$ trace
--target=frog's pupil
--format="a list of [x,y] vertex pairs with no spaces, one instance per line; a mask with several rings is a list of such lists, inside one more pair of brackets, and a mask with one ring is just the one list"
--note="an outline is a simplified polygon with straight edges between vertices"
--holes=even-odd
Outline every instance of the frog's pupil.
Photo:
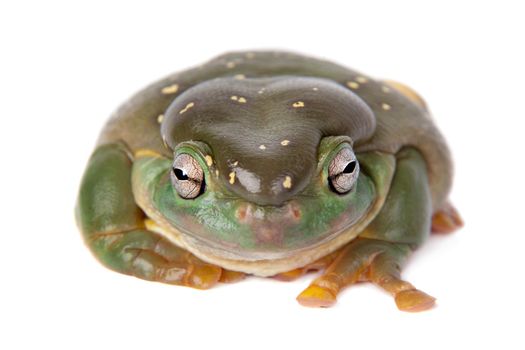
[[174,173],[178,180],[188,180],[189,178],[184,170],[179,168],[173,168]]
[[351,161],[351,162],[347,164],[347,165],[343,171],[343,173],[353,173],[356,167],[356,161]]

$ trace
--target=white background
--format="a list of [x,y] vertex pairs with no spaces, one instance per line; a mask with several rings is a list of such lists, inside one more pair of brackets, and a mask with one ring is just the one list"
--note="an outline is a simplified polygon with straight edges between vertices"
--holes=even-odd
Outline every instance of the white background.
[[[205,1],[91,2],[5,1],[0,4],[0,137],[2,157],[0,176],[1,235],[0,240],[0,349],[213,348],[242,349],[295,348],[396,348],[411,349],[473,348],[524,349],[525,302],[524,273],[524,140],[525,97],[524,10],[509,1],[438,2],[372,1]],[[99,131],[109,114],[132,93],[166,74],[195,65],[230,49],[285,49],[327,58],[374,76],[403,81],[424,95],[454,153],[457,174],[451,198],[466,220],[465,229],[447,236],[435,236],[411,258],[403,276],[421,289],[439,298],[435,309],[414,315],[398,311],[391,296],[366,283],[346,289],[332,309],[301,308],[293,299],[313,279],[311,275],[291,283],[254,278],[204,291],[147,282],[112,272],[99,265],[84,246],[72,216],[78,183]]]

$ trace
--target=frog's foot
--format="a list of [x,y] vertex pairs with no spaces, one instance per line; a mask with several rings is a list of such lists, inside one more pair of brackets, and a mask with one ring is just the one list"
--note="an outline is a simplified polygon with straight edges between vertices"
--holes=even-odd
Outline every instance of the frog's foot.
[[94,235],[89,243],[105,265],[120,272],[144,279],[149,280],[201,289],[207,289],[218,283],[222,274],[222,268],[205,262],[161,237],[149,231],[142,229],[139,229],[122,233]]
[[328,267],[333,261],[336,257],[339,252],[340,251],[336,251],[326,256],[303,267],[292,270],[286,272],[280,273],[272,277],[281,281],[291,281],[296,279],[304,275],[309,272],[322,270]]
[[186,286],[199,289],[207,289],[212,287],[220,280],[223,270],[219,267],[205,262],[199,259],[192,254],[180,248],[161,238],[152,249],[141,249],[134,259],[132,265],[134,274],[138,277],[171,284]]
[[400,310],[414,312],[425,310],[431,307],[435,304],[435,298],[417,289],[411,284],[400,279],[400,266],[397,257],[384,252],[377,255],[374,259],[365,275],[367,280],[374,283],[393,295],[397,306]]
[[[218,281],[222,283],[234,283],[239,281],[245,278],[245,274],[242,272],[235,271],[224,269],[222,267],[220,277]],[[189,253],[187,253],[191,260],[197,261],[195,265],[200,266],[208,266],[206,267],[212,266],[213,275],[215,278],[215,274],[217,266],[205,263]],[[158,232],[158,225],[152,220],[148,218],[144,221],[146,227],[154,232]],[[181,249],[176,247],[171,249],[178,249],[184,252],[186,252]],[[201,289],[206,289],[199,287],[195,287]],[[214,279],[210,280],[214,282]]]
[[450,233],[462,227],[464,223],[463,222],[457,210],[448,202],[443,208],[435,213],[432,218],[432,232],[437,233]]
[[340,290],[346,286],[361,281],[369,281],[379,286],[393,295],[398,308],[403,311],[419,311],[427,309],[434,305],[434,298],[416,289],[413,285],[400,279],[400,264],[411,251],[408,245],[390,243],[377,240],[358,238],[343,249],[339,255],[322,276],[313,281],[297,298],[301,305],[313,307],[327,307],[334,304]]

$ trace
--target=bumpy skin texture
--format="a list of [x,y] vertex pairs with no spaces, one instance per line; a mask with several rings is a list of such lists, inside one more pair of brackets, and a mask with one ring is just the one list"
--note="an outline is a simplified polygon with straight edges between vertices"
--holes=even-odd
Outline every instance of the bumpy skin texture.
[[[359,73],[326,61],[283,52],[242,52],[223,55],[199,67],[169,76],[140,92],[118,110],[103,130],[82,182],[77,209],[77,220],[88,244],[96,256],[107,266],[118,271],[146,279],[207,289],[218,281],[229,282],[242,278],[244,272],[290,280],[310,270],[327,269],[297,298],[301,304],[309,306],[330,306],[343,287],[360,280],[371,281],[393,294],[400,310],[416,311],[430,307],[435,300],[400,278],[400,267],[410,252],[422,243],[432,228],[440,232],[448,232],[462,225],[459,216],[446,200],[451,183],[451,160],[446,144],[430,118],[423,100],[409,88],[399,83],[378,81]],[[180,198],[170,181],[173,159],[181,154],[190,155],[201,169],[206,183],[201,194],[193,199]],[[349,192],[338,194],[328,185],[331,160],[342,150],[356,155],[360,169],[356,182]]]

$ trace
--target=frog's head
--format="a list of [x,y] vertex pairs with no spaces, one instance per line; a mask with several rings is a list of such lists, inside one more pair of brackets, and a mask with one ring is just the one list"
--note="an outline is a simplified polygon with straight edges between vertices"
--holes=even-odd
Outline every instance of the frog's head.
[[229,78],[216,79],[195,86],[179,96],[166,111],[161,130],[165,143],[173,150],[173,159],[168,163],[156,163],[159,167],[152,192],[152,201],[156,209],[170,225],[183,234],[198,242],[202,248],[221,256],[249,260],[281,258],[299,250],[309,248],[331,239],[350,227],[366,214],[375,196],[372,182],[361,170],[352,146],[369,138],[375,126],[372,112],[362,100],[350,91],[332,82],[314,78],[281,77],[237,80]]

